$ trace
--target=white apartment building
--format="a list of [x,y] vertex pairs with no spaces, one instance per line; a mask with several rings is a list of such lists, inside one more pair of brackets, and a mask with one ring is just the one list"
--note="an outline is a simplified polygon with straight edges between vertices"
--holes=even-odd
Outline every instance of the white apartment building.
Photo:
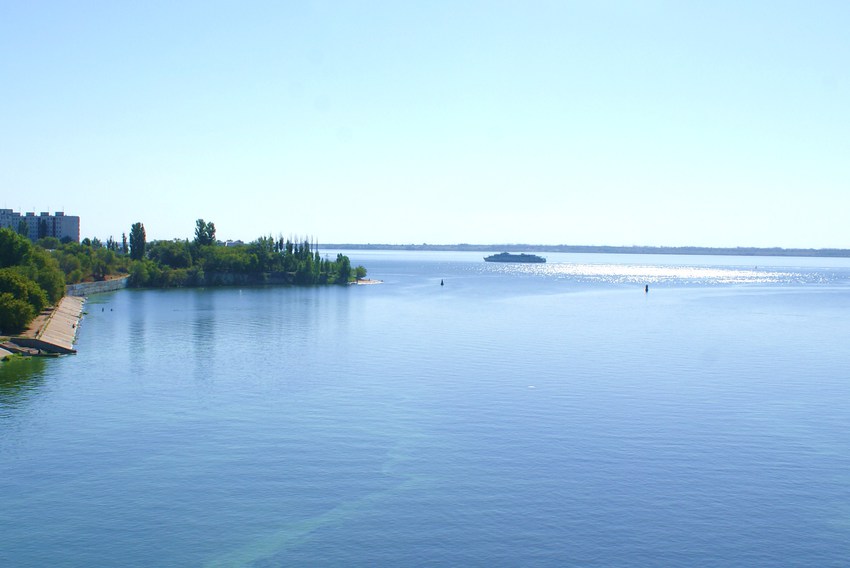
[[54,237],[58,239],[68,238],[75,242],[80,242],[80,216],[69,216],[62,212],[56,212],[53,216],[48,212],[42,212],[38,215],[33,212],[28,212],[23,215],[10,209],[0,209],[0,228],[8,228],[26,235],[33,242],[43,237]]

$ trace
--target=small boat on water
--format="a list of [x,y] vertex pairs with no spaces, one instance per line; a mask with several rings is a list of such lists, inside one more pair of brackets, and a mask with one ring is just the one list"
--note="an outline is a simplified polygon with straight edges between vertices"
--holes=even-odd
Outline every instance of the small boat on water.
[[497,262],[520,263],[545,263],[547,259],[536,255],[524,253],[514,254],[506,252],[496,254],[483,258],[487,262]]

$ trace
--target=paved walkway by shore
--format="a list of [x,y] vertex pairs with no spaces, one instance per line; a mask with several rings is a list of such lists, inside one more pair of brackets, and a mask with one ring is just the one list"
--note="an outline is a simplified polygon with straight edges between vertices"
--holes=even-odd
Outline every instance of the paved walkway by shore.
[[74,353],[73,344],[75,340],[79,322],[82,316],[85,297],[64,296],[52,311],[37,318],[31,327],[23,334],[12,339],[16,344],[52,352],[67,353]]

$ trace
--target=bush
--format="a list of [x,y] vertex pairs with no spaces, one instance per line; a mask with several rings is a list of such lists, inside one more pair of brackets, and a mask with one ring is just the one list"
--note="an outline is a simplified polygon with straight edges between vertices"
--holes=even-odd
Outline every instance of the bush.
[[33,248],[30,256],[28,265],[25,271],[28,277],[35,281],[47,294],[48,299],[50,303],[56,303],[64,296],[65,290],[65,276],[56,259],[42,249]]
[[161,286],[166,287],[182,287],[186,285],[187,279],[187,269],[167,269],[163,269]]
[[134,287],[143,287],[147,285],[150,277],[146,264],[144,260],[134,261],[131,266],[130,273],[129,284]]
[[9,228],[0,229],[0,268],[22,264],[29,253],[32,247],[28,239],[16,233]]
[[36,242],[37,246],[47,250],[52,250],[57,249],[61,246],[61,242],[58,238],[54,237],[43,237]]
[[9,292],[0,293],[0,331],[9,334],[22,331],[34,318],[36,314],[32,306],[24,300],[18,299]]
[[158,241],[149,246],[148,253],[149,258],[163,265],[173,268],[188,268],[192,266],[193,262],[192,256],[190,250],[190,246],[187,242],[175,241]]
[[15,268],[4,268],[0,270],[0,293],[7,293],[20,300],[30,305],[36,314],[41,312],[48,304],[48,297],[44,290],[35,282],[24,276]]
[[205,282],[205,274],[202,268],[196,265],[191,268],[187,271],[187,279],[186,283],[190,286],[202,286]]

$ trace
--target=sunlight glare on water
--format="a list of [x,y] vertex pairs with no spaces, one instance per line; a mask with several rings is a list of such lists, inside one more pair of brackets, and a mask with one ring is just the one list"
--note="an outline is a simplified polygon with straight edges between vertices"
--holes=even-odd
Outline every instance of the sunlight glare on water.
[[[705,266],[667,266],[643,264],[627,265],[623,264],[568,263],[522,264],[517,263],[492,266],[491,270],[500,273],[521,273],[558,278],[566,278],[581,282],[594,282],[610,284],[632,284],[674,282],[681,284],[709,285],[714,284],[758,284],[781,283],[803,283],[800,273],[771,269],[715,267]],[[824,277],[814,274],[806,274],[802,276],[807,282],[822,282]]]

